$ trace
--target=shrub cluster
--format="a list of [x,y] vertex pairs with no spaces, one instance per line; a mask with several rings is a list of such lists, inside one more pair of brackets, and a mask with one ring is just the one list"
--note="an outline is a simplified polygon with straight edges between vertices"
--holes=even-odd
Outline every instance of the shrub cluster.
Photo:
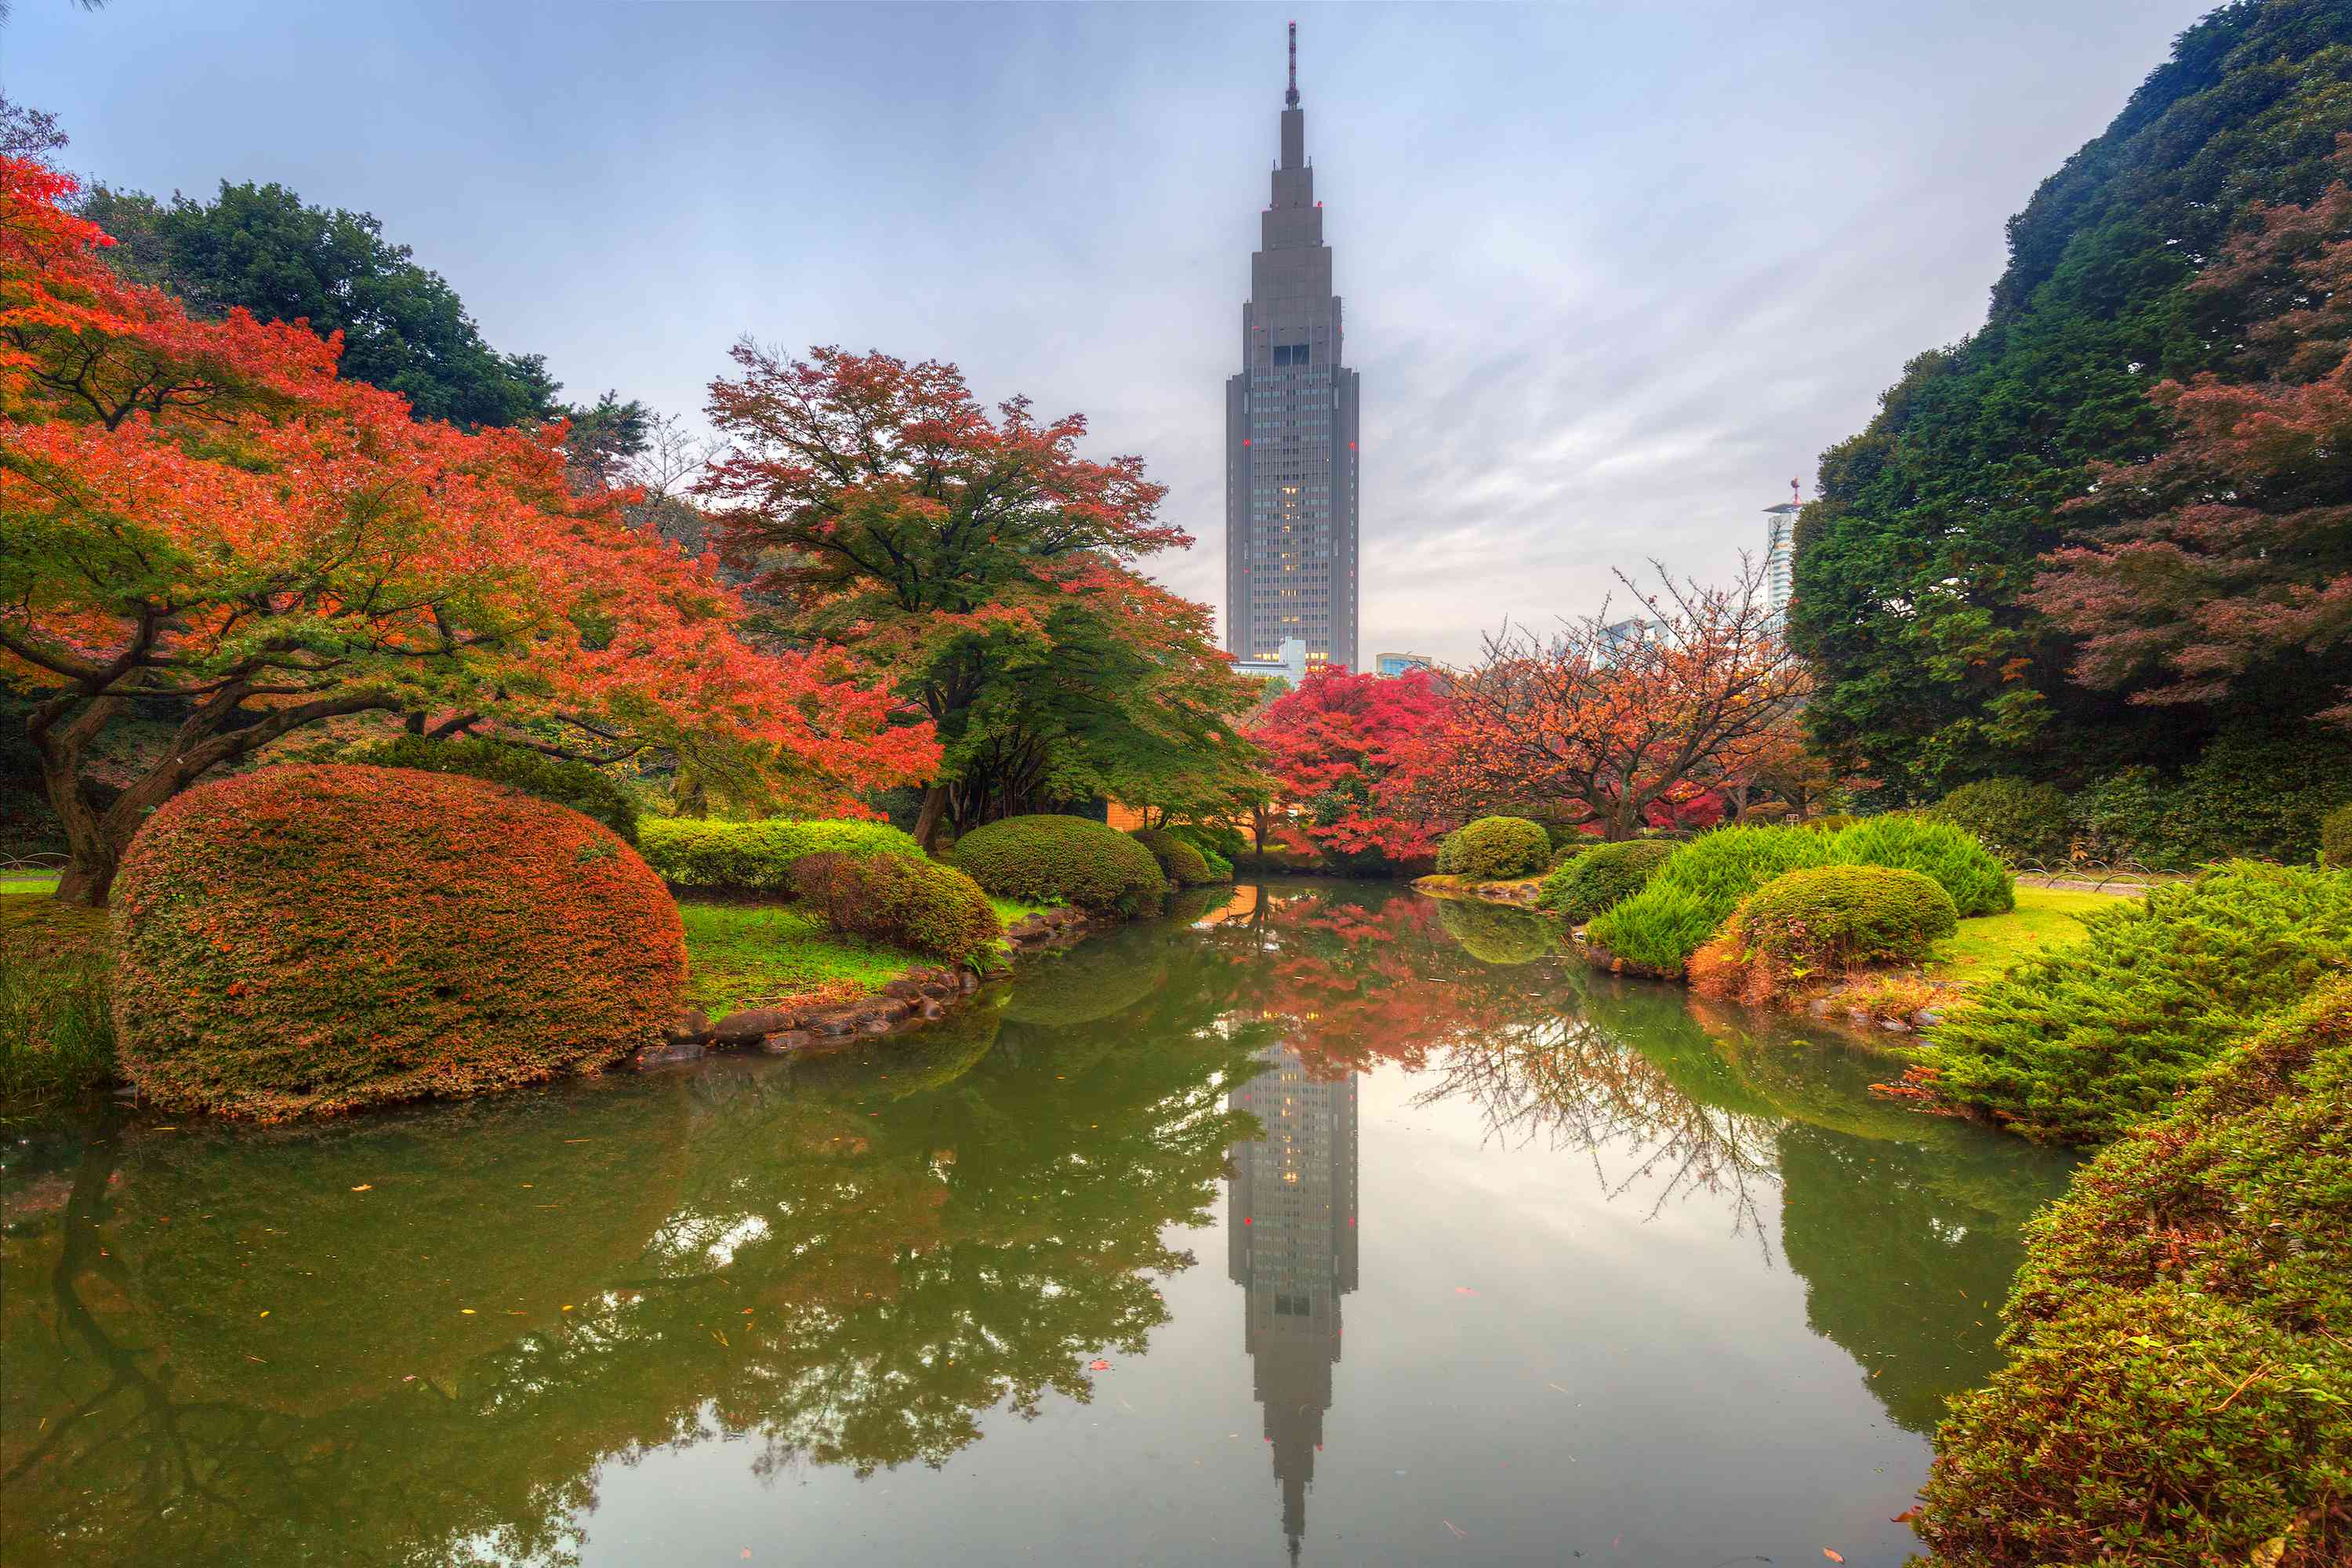
[[1549,868],[1555,871],[1599,845],[1601,841],[1596,838],[1580,835],[1573,838],[1555,845],[1549,861]]
[[2300,1000],[2328,973],[2352,966],[2352,872],[2238,861],[2212,868],[2189,883],[2156,887],[2147,897],[2084,916],[2085,938],[2076,944],[2043,951],[1969,993],[1932,1033],[1927,1060],[1940,1070],[1938,1090],[1954,1101],[1987,1110],[2031,1135],[2074,1142],[2107,1141],[2166,1103],[2228,1045]]
[[1962,919],[2010,912],[2015,906],[2013,878],[1996,858],[1969,832],[1953,825],[1907,814],[1891,814],[1860,820],[1839,831],[1831,841],[1831,862],[1895,867],[1918,871],[1936,879],[1948,895]]
[[468,776],[500,784],[573,809],[604,825],[626,842],[637,842],[638,809],[623,787],[598,769],[584,763],[559,760],[524,748],[480,739],[430,740],[420,736],[404,735],[365,749],[349,759],[355,763]]
[[2136,859],[2154,869],[2181,869],[2234,856],[2307,862],[2320,847],[2320,825],[2332,810],[2352,804],[2352,742],[2315,733],[2275,734],[2258,726],[2226,729],[2175,779],[2147,767],[2127,768],[2077,793],[2072,799],[2074,834],[2084,849],[2101,859]]
[[2072,815],[2066,797],[2053,785],[2014,778],[1997,778],[1963,785],[1929,809],[1929,816],[1971,833],[1983,846],[2011,864],[2053,864],[2067,857],[2073,838]]
[[1571,925],[1582,925],[1603,911],[1641,891],[1673,853],[1675,846],[1653,839],[1599,843],[1565,862],[1547,877],[1538,889],[1537,903]]
[[469,1094],[596,1068],[653,1040],[675,1016],[685,977],[679,915],[656,877],[612,831],[577,813],[477,779],[363,766],[278,766],[197,786],[161,808],[133,840],[114,890],[115,1015],[123,1070],[158,1106],[275,1120],[425,1096]]
[[1150,853],[1164,877],[1178,887],[1188,887],[1231,879],[1231,867],[1227,864],[1223,876],[1217,875],[1198,846],[1164,829],[1139,829],[1129,835]]
[[639,823],[638,847],[646,862],[673,887],[687,889],[784,896],[792,892],[792,867],[805,855],[828,851],[860,857],[888,855],[922,859],[921,848],[911,836],[885,823],[842,820],[800,820],[775,818],[747,822],[648,817]]
[[2352,868],[2352,804],[2331,812],[2321,823],[2321,858],[2326,865],[2336,868]]
[[2352,981],[2339,978],[2225,1058],[2169,1114],[2137,1128],[2080,1171],[2068,1195],[2030,1224],[2027,1259],[2003,1315],[2010,1362],[1985,1387],[1958,1396],[1939,1436],[1917,1527],[1939,1563],[1989,1567],[2112,1560],[2160,1568],[2225,1563],[2308,1568],[2352,1558]]
[[1553,932],[1539,917],[1526,911],[1466,898],[1444,898],[1436,900],[1439,921],[1444,931],[1475,960],[1489,966],[1514,966],[1539,960],[1551,951]]
[[107,911],[58,902],[42,888],[30,891],[0,891],[0,1096],[31,1098],[71,1094],[102,1088],[117,1075],[110,991],[110,934]]
[[1089,910],[1134,916],[1157,904],[1167,885],[1150,851],[1131,837],[1098,822],[1074,816],[1040,815],[1008,817],[971,831],[956,843],[952,860],[991,894],[1034,901],[1064,901]]
[[1545,869],[1552,856],[1551,842],[1544,828],[1535,821],[1515,816],[1486,816],[1473,821],[1447,835],[1441,842],[1437,860],[1439,873],[1454,875],[1475,881],[1499,881],[1531,876]]
[[1587,932],[1591,940],[1631,962],[1664,973],[1680,973],[1692,952],[1714,935],[1748,895],[1785,872],[1834,861],[1833,837],[1804,828],[1782,826],[1722,827],[1676,847],[1640,892],[1595,918]]
[[1003,925],[986,894],[966,872],[933,861],[889,854],[857,856],[822,850],[801,858],[793,868],[793,891],[837,930],[872,941],[933,954],[957,963],[971,963],[993,950],[1003,935]]

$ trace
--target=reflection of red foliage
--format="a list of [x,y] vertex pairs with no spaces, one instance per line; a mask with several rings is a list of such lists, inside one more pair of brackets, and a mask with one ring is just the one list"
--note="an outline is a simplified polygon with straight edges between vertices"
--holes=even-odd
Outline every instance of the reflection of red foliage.
[[1281,1025],[1282,1037],[1313,1076],[1335,1078],[1390,1061],[1420,1069],[1434,1049],[1486,1037],[1530,1018],[1526,984],[1473,960],[1437,927],[1434,903],[1402,896],[1373,908],[1356,902],[1342,890],[1267,899],[1262,922],[1223,930],[1254,948],[1241,962],[1255,971],[1249,987],[1264,999],[1259,1016]]

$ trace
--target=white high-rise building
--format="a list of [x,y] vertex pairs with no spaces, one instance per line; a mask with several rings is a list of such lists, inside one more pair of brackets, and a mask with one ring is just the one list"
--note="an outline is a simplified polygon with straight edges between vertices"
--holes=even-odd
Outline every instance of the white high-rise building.
[[1783,617],[1791,596],[1794,547],[1793,528],[1800,508],[1794,501],[1766,508],[1767,536],[1765,558],[1766,585],[1769,610],[1777,618]]

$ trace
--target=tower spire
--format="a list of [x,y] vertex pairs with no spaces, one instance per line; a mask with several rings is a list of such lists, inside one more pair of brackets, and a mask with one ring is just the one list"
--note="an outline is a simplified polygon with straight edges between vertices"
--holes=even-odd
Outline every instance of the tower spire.
[[1285,100],[1286,107],[1297,109],[1300,101],[1297,82],[1297,22],[1293,20],[1287,24],[1287,40],[1288,60],[1287,87]]

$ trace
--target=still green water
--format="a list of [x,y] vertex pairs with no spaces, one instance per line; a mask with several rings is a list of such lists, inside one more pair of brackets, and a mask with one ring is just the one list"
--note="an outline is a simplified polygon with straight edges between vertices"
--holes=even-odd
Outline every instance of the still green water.
[[0,1204],[0,1563],[34,1564],[842,1563],[1898,1563],[1942,1399],[1984,1376],[2023,1217],[2063,1185],[2065,1162],[1960,1123],[1914,1117],[1865,1093],[1885,1064],[1744,1015],[1700,1013],[1675,990],[1602,980],[1553,956],[1531,917],[1374,886],[1295,883],[1196,895],[1174,913],[1041,962],[940,1026],[839,1056],[747,1060],[277,1131],[147,1120],[10,1127]]

